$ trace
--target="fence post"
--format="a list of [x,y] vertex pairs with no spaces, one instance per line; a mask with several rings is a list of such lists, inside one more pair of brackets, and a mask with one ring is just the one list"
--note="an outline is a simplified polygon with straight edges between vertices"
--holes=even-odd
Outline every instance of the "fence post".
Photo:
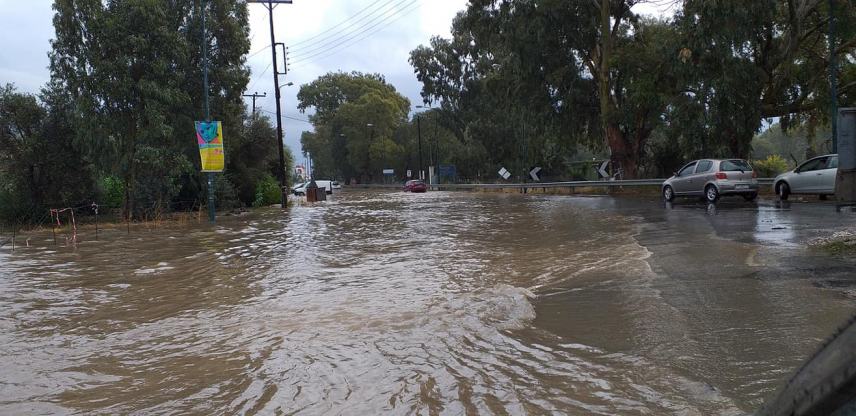
[[93,202],[92,207],[94,208],[95,220],[95,236],[96,242],[99,238],[99,230],[98,217],[99,213],[98,206],[97,204]]

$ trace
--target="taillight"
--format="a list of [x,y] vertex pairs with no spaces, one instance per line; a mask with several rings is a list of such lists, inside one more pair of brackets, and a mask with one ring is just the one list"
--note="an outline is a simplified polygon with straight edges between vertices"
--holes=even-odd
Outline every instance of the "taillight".
[[716,172],[715,174],[715,178],[719,180],[722,180],[727,179],[727,174],[724,172]]
[[754,170],[752,173],[752,178],[757,178],[757,174]]

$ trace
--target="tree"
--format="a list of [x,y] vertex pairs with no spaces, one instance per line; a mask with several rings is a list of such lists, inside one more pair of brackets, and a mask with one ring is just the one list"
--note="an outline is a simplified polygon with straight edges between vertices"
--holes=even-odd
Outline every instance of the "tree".
[[298,94],[299,108],[302,112],[313,107],[316,112],[309,117],[315,128],[315,133],[305,133],[301,139],[304,151],[311,154],[314,164],[313,170],[317,173],[326,173],[334,177],[354,178],[358,176],[365,181],[374,180],[385,164],[400,159],[403,149],[393,140],[394,132],[405,122],[411,104],[378,74],[346,73],[339,72],[326,74],[309,84],[302,86]]
[[95,186],[92,171],[74,143],[72,129],[69,123],[70,107],[64,96],[50,85],[43,90],[39,98],[32,95],[19,93],[12,85],[0,86],[0,216],[7,220],[26,221],[36,221],[45,216],[48,208],[59,208],[91,203],[95,198]]
[[[56,0],[54,4],[56,39],[52,42],[51,63],[52,78],[69,96],[75,108],[74,124],[77,138],[102,171],[118,173],[125,185],[124,209],[127,216],[138,215],[137,205],[163,207],[185,187],[194,187],[193,194],[199,195],[198,180],[189,182],[191,168],[199,164],[194,142],[193,120],[202,119],[201,51],[198,45],[201,38],[200,14],[194,0],[117,0],[103,3],[99,0]],[[238,135],[243,107],[240,96],[247,82],[248,72],[242,62],[249,48],[246,3],[212,0],[206,10],[212,29],[205,43],[212,49],[210,85],[213,118],[224,121],[226,137]],[[161,186],[161,175],[168,175],[169,185]],[[143,166],[156,166],[160,169],[142,169]]]
[[848,6],[846,1],[838,1],[835,13],[839,40],[830,54],[828,46],[829,2],[820,0],[769,0],[740,3],[687,0],[676,17],[676,25],[682,33],[685,74],[688,108],[697,115],[693,121],[715,154],[747,157],[751,149],[750,144],[763,119],[781,118],[781,127],[787,129],[792,125],[806,125],[811,134],[817,126],[828,122],[830,95],[828,72],[831,53],[840,63],[839,76],[841,80],[838,95],[844,105],[852,104],[856,85],[855,60],[853,54],[856,49],[856,8]]
[[[452,40],[432,39],[430,47],[420,47],[412,52],[410,60],[423,86],[423,96],[426,101],[440,100],[444,107],[459,115],[459,133],[477,126],[488,128],[505,125],[503,137],[533,136],[545,141],[532,148],[538,151],[549,149],[572,149],[576,143],[609,148],[616,163],[621,165],[629,178],[635,176],[648,137],[664,104],[658,91],[635,94],[632,86],[662,85],[669,72],[662,70],[668,59],[660,59],[671,31],[664,22],[642,22],[629,11],[635,1],[614,2],[614,8],[604,1],[601,8],[589,1],[528,0],[481,0],[470,2],[470,6],[454,20]],[[521,152],[506,141],[499,143],[485,143],[486,148],[496,149],[506,160]],[[535,160],[557,160],[552,153],[535,155]],[[603,33],[601,24],[602,12],[611,23]],[[531,120],[524,134],[523,120]],[[496,137],[498,132],[494,131],[485,138]]]

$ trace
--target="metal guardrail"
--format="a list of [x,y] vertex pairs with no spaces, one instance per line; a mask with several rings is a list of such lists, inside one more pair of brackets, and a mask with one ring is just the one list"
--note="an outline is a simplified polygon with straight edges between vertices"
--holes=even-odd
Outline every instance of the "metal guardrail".
[[[633,179],[631,180],[593,181],[538,182],[520,183],[484,183],[462,184],[438,184],[430,185],[432,189],[446,190],[467,189],[508,189],[541,188],[578,188],[619,187],[661,186],[666,179]],[[399,188],[403,185],[397,184],[357,184],[350,187],[367,188]],[[759,178],[757,180],[760,186],[772,186],[774,178]]]
[[[521,183],[470,184],[446,184],[432,185],[433,188],[440,189],[499,189],[508,188],[512,189],[533,188],[586,188],[609,187],[622,187],[661,186],[666,179],[636,179],[632,180],[596,181],[539,182]],[[760,186],[772,186],[774,178],[759,178],[757,180]]]

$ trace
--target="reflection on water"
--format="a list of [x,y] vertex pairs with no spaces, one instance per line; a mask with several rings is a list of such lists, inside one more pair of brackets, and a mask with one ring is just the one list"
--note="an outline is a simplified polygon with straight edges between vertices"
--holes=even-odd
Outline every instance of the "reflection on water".
[[[609,199],[454,193],[421,194],[346,192],[325,203],[222,219],[216,227],[173,225],[150,231],[104,231],[99,241],[85,241],[77,248],[55,247],[47,234],[34,237],[29,248],[0,254],[0,413],[124,413],[469,414],[737,414],[755,407],[853,307],[853,301],[807,283],[794,271],[785,280],[776,276],[791,266],[780,251],[799,248],[771,245],[784,236],[768,234],[767,221],[787,222],[787,212],[720,212],[712,218],[695,209],[665,209],[657,203]],[[733,222],[749,231],[729,233]]]

